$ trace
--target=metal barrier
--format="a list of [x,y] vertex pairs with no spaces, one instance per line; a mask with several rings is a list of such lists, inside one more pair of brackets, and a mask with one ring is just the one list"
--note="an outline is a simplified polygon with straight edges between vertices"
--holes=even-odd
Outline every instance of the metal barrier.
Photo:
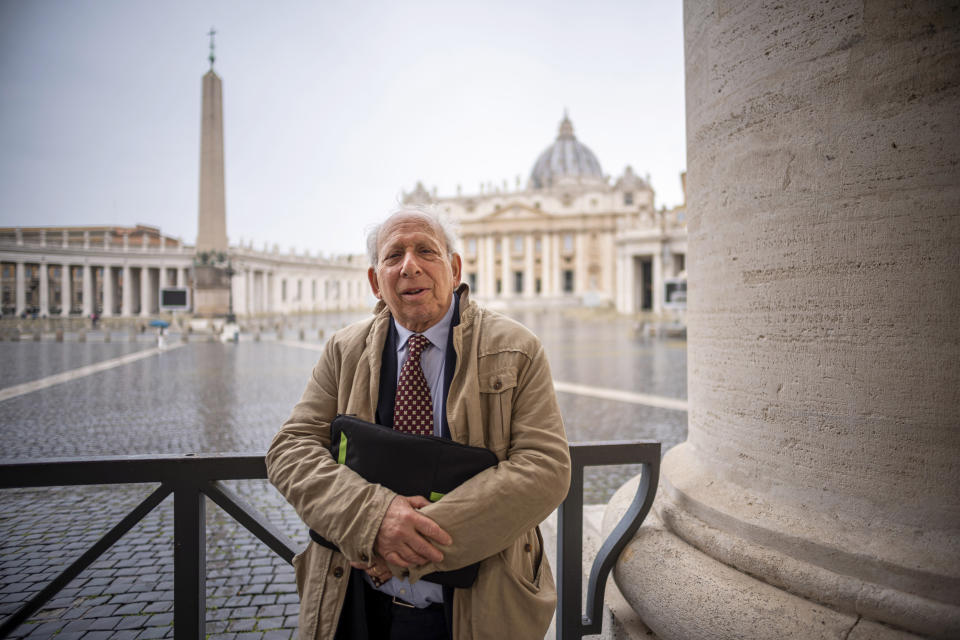
[[[642,441],[618,441],[614,442],[582,443],[571,444],[571,484],[567,497],[558,509],[557,539],[558,557],[558,580],[557,640],[580,639],[585,635],[600,634],[602,625],[602,609],[607,578],[623,549],[631,540],[652,506],[658,485],[661,447],[660,442]],[[641,463],[640,483],[632,501],[624,515],[602,545],[592,565],[587,589],[586,612],[581,615],[582,590],[583,472],[585,467],[594,466],[632,464]]]
[[[37,460],[0,464],[0,489],[101,484],[157,483],[161,485],[48,584],[0,624],[0,638],[6,637],[51,599],[169,495],[174,494],[174,637],[178,640],[194,640],[205,637],[206,500],[207,496],[288,563],[296,554],[291,541],[242,498],[222,484],[222,480],[267,479],[264,457],[251,455],[189,455],[169,455]],[[558,512],[558,590],[557,639],[567,640],[600,631],[602,620],[598,613],[602,605],[606,579],[622,548],[628,543],[648,511],[656,491],[660,457],[660,443],[629,441],[570,445],[572,468],[571,490]],[[582,575],[583,470],[586,466],[642,463],[641,483],[631,507],[600,549],[590,575],[586,615],[581,616]]]

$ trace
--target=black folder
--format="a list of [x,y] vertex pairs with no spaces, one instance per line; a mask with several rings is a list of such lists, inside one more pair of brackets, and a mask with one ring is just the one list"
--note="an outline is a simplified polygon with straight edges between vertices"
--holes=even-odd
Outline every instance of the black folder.
[[[345,464],[370,482],[380,484],[402,495],[421,495],[435,502],[478,473],[499,463],[496,455],[488,449],[463,445],[445,438],[407,434],[381,425],[364,421],[352,416],[338,415],[331,424],[331,439],[330,452],[338,463]],[[456,570],[429,574],[422,579],[443,585],[464,588],[471,586],[477,576],[479,562]],[[340,551],[335,545],[311,529],[311,538],[321,545]]]

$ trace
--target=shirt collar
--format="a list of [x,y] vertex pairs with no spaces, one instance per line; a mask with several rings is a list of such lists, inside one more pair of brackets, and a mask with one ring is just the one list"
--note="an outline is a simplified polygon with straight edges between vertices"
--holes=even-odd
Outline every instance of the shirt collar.
[[[450,303],[444,317],[434,325],[422,333],[433,345],[445,351],[449,335],[451,322],[454,310],[454,296],[451,295]],[[397,331],[398,338],[397,343],[397,350],[398,352],[405,347],[409,337],[415,333],[399,324],[395,318],[391,320]]]

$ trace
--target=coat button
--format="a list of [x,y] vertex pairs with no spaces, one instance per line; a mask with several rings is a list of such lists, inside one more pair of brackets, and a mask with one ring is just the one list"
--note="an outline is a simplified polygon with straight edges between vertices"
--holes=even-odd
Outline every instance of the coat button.
[[367,562],[369,561],[367,554],[361,553],[360,558],[361,561],[366,563]]
[[530,543],[526,543],[524,546],[524,551],[529,552],[533,551],[532,550],[532,546]]
[[500,381],[499,380],[494,383],[493,388],[496,390],[500,390],[502,385]]
[[344,572],[343,568],[338,566],[334,569],[333,574],[335,578],[340,578],[343,576]]

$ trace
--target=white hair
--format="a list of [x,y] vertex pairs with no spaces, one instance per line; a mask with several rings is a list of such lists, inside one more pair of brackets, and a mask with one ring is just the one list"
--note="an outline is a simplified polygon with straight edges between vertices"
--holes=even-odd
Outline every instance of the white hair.
[[421,218],[440,229],[443,235],[448,256],[452,259],[453,254],[457,252],[457,232],[454,222],[445,216],[441,216],[432,206],[416,204],[406,204],[392,210],[385,220],[369,228],[366,238],[367,255],[371,266],[376,268],[378,261],[378,245],[379,235],[385,223],[397,215],[407,215]]

